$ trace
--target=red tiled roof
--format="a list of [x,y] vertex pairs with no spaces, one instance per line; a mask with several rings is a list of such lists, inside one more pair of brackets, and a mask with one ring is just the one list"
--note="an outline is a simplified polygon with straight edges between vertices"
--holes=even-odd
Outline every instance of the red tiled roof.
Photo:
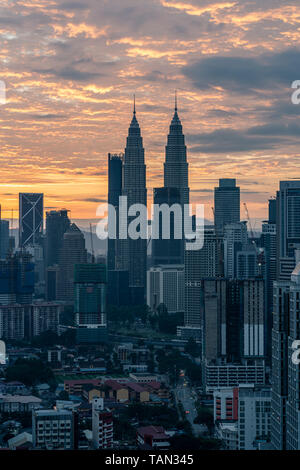
[[166,438],[167,440],[168,436],[165,432],[164,428],[161,426],[151,426],[153,425],[149,426],[143,427],[137,429],[138,434],[139,434],[144,437],[147,436],[152,436],[152,438],[159,438],[161,439]]

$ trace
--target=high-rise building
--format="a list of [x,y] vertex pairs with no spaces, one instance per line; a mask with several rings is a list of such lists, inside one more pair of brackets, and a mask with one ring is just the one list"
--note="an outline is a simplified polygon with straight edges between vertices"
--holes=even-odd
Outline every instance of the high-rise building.
[[53,266],[59,263],[59,256],[63,241],[63,237],[65,233],[70,227],[71,223],[68,214],[68,210],[64,209],[60,210],[53,210],[46,213],[46,266]]
[[32,415],[32,429],[33,445],[34,449],[53,450],[73,450],[77,448],[78,440],[77,434],[78,418],[75,412],[64,409],[60,410],[54,409],[46,410],[33,410]]
[[[175,236],[174,213],[171,208],[172,208],[173,204],[179,204],[181,207],[181,202],[180,189],[168,187],[161,188],[154,188],[153,192],[154,194],[154,204],[165,207],[170,212],[170,220],[163,220],[163,212],[160,211],[159,218],[155,223],[159,222],[159,238],[156,239],[152,238],[152,262],[153,266],[179,264],[183,263],[184,255],[184,244],[182,243],[182,239],[176,239]],[[163,239],[163,223],[169,223],[170,225],[169,239]]]
[[277,280],[285,280],[289,281],[292,272],[296,265],[295,258],[295,250],[300,249],[300,180],[295,181],[281,181],[279,190],[277,193],[277,274]]
[[147,272],[147,305],[152,309],[150,310],[155,311],[159,305],[164,304],[167,309],[168,313],[177,313],[184,312],[184,285],[185,281],[184,274],[184,265],[162,265],[160,266],[152,267]]
[[240,222],[240,188],[236,186],[236,179],[219,179],[219,187],[215,187],[214,194],[214,220],[217,233],[222,234],[225,225]]
[[17,252],[15,255],[11,256],[5,260],[0,260],[0,304],[11,304],[15,303],[22,304],[28,304],[32,302],[34,287],[34,265],[31,256],[25,252]]
[[276,257],[276,249],[277,244],[276,239],[276,199],[269,199],[269,220],[262,223],[262,233],[260,242],[265,254],[266,294],[266,309],[267,313],[266,322],[267,345],[268,345],[267,357],[269,362],[271,362],[272,354],[271,346],[272,340],[273,314],[273,283],[276,279],[276,266],[277,262]]
[[274,315],[272,335],[272,403],[271,429],[272,445],[277,450],[300,450],[300,378],[299,365],[292,360],[292,355],[294,351],[293,346],[294,340],[298,341],[300,336],[299,320],[300,314],[300,267],[299,252],[296,251],[295,256],[297,264],[292,273],[290,281],[276,281],[274,284]]
[[237,253],[244,250],[248,248],[248,241],[247,226],[245,222],[238,222],[225,225],[224,230],[224,274],[226,278],[237,278]]
[[[117,235],[119,231],[119,223],[118,225],[119,217],[119,199],[122,194],[122,185],[123,159],[124,157],[122,153],[118,155],[108,153],[108,203],[115,208],[116,220],[116,231]],[[118,238],[116,239],[108,238],[107,260],[107,264],[108,270],[113,270],[117,269],[119,262],[116,258],[120,256],[119,249]],[[112,214],[108,213],[108,224],[115,222],[111,220]]]
[[[147,207],[146,172],[146,166],[144,160],[144,151],[142,138],[139,124],[136,117],[136,110],[134,105],[133,117],[129,129],[125,151],[123,173],[123,196],[127,196],[127,202],[128,208],[135,204],[141,204]],[[139,238],[135,240],[128,237],[121,245],[125,245],[123,255],[123,262],[121,268],[129,271],[129,287],[131,292],[133,304],[142,304],[145,302],[147,250],[147,239]],[[128,216],[128,226],[134,218]]]
[[[164,197],[171,200],[176,199],[175,203],[178,203],[178,195],[182,210],[182,214],[184,214],[184,205],[189,204],[189,182],[188,173],[187,150],[185,143],[185,139],[181,122],[178,115],[177,98],[176,94],[175,103],[175,108],[173,118],[171,122],[165,150],[164,177],[164,188],[170,188],[170,192],[166,194],[161,193],[156,195],[157,198]],[[175,253],[176,253],[177,258],[180,253],[180,259],[175,261],[178,264],[184,264],[184,253],[185,239],[183,231],[181,240],[171,240],[170,246],[170,250]],[[176,194],[171,188],[176,188],[180,195]],[[184,225],[182,222],[182,232],[184,229]]]
[[[229,388],[222,388],[214,390],[214,419],[217,426],[217,434],[222,438],[227,435],[230,439],[228,443],[233,447],[226,447],[234,450],[253,450],[260,449],[262,445],[267,445],[270,438],[270,418],[271,408],[270,404],[271,398],[271,391],[269,386],[259,386],[252,384],[241,384],[237,387]],[[232,436],[228,436],[226,429],[231,429],[224,426],[226,424],[231,427]]]
[[43,194],[39,193],[19,193],[19,247],[25,247],[30,244],[30,245],[41,244],[42,242],[43,228],[43,212],[44,208],[43,201]]
[[177,98],[176,96],[174,115],[170,127],[166,149],[164,168],[164,187],[173,188],[177,188],[180,193],[180,198],[181,204],[188,204],[189,202],[188,167],[187,158],[187,149],[185,143],[185,137],[183,133],[182,125],[178,115]]
[[59,258],[59,267],[57,293],[57,300],[73,302],[74,300],[74,265],[87,262],[87,252],[85,246],[85,242],[84,235],[77,226],[73,223],[63,236],[63,240]]
[[129,289],[129,272],[124,270],[108,270],[108,286],[107,301],[108,305],[120,307],[121,306],[129,306],[131,303],[131,297]]
[[94,449],[108,449],[112,448],[113,444],[113,417],[112,412],[104,407],[104,398],[94,398],[92,402],[92,425],[93,445]]
[[75,314],[77,329],[77,343],[98,343],[106,340],[106,287],[107,283],[106,266],[102,264],[79,264],[75,266],[74,282],[75,288]]
[[9,222],[5,220],[0,220],[0,259],[6,259],[7,256],[9,251]]

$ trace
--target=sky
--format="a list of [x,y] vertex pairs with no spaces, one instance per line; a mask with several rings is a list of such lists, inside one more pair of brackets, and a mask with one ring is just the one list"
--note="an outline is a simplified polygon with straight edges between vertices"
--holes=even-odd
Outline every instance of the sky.
[[97,206],[107,200],[107,154],[123,152],[132,112],[133,93],[137,101],[137,115],[143,135],[147,168],[147,180],[149,203],[153,197],[151,188],[163,186],[163,166],[166,141],[174,105],[174,89],[178,90],[179,114],[182,121],[188,148],[189,173],[192,203],[205,203],[206,218],[212,218],[213,190],[220,177],[236,178],[241,190],[241,202],[247,202],[253,225],[267,218],[267,200],[275,195],[279,180],[300,177],[299,143],[300,129],[300,106],[291,104],[292,82],[300,78],[300,13],[299,0],[213,0],[0,0],[0,79],[6,83],[7,103],[0,107],[0,199],[3,217],[10,217],[12,208],[17,215],[19,192],[44,192],[46,210],[68,208],[73,219],[95,219]]

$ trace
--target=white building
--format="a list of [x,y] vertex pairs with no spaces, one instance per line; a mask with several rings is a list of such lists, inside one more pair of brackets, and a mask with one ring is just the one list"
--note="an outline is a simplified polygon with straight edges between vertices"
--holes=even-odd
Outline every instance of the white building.
[[238,222],[225,225],[224,232],[224,271],[225,277],[231,279],[236,277],[237,255],[238,251],[242,251],[246,249],[248,244],[248,240],[247,227],[246,222]]
[[93,398],[92,405],[92,423],[93,445],[94,449],[107,449],[112,448],[113,444],[113,418],[112,414],[109,410],[104,408],[104,398]]
[[75,435],[75,429],[77,426],[75,419],[76,414],[69,410],[60,410],[53,409],[49,410],[34,410],[32,416],[32,425],[33,447],[37,449],[58,450],[71,450],[76,448]]
[[161,304],[165,305],[169,313],[184,312],[184,265],[161,265],[159,266],[150,268],[147,273],[147,304],[153,312]]

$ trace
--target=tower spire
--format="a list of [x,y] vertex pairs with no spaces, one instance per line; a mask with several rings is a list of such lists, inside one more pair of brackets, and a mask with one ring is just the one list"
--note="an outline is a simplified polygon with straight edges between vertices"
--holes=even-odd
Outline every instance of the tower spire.
[[134,103],[133,114],[136,115],[136,96],[134,93]]
[[175,111],[176,113],[178,109],[177,94],[177,89],[175,89]]

